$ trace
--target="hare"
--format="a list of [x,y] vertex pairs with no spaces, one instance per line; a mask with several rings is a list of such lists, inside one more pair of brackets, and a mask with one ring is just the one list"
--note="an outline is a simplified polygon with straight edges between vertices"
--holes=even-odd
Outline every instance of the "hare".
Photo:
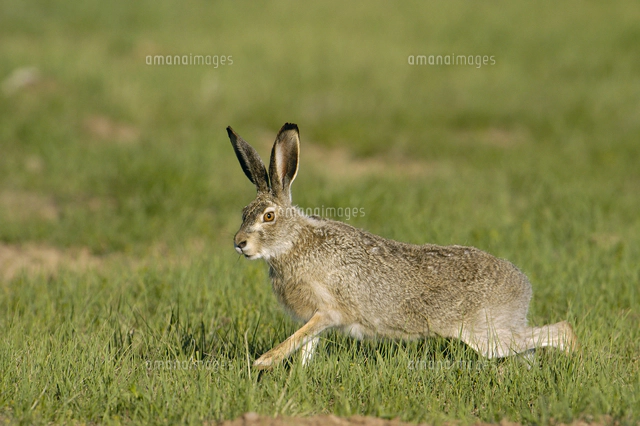
[[274,293],[279,301],[294,317],[306,323],[290,337],[255,360],[254,368],[269,369],[302,347],[302,363],[307,364],[314,352],[321,332],[329,328],[337,328],[358,339],[373,336],[408,339],[437,335],[461,340],[485,357],[504,357],[529,351],[538,347],[553,346],[569,352],[578,344],[571,325],[565,321],[540,327],[527,327],[527,312],[532,294],[531,285],[526,276],[510,262],[495,257],[476,248],[460,246],[415,245],[389,240],[341,222],[306,215],[292,203],[290,188],[297,174],[299,158],[299,132],[296,124],[286,123],[279,131],[272,149],[268,173],[257,152],[229,126],[227,132],[244,173],[257,188],[257,196],[242,212],[242,224],[234,238],[235,250],[249,259],[263,258],[267,263]]

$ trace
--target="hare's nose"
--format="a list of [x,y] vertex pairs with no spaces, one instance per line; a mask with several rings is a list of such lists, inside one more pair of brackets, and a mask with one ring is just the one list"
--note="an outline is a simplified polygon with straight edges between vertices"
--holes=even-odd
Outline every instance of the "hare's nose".
[[241,248],[239,249],[244,249],[246,247],[247,243],[246,239],[245,241],[242,241],[238,243],[236,243],[236,247]]

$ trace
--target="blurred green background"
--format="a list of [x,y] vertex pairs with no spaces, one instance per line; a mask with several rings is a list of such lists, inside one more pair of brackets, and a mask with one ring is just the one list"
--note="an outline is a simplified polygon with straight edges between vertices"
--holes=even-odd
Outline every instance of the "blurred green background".
[[[148,268],[178,268],[175,278],[211,261],[210,271],[184,287],[182,280],[140,283],[150,293],[140,316],[159,327],[181,298],[189,305],[194,289],[212,285],[208,297],[221,303],[227,297],[247,298],[259,287],[264,301],[230,302],[227,313],[272,331],[257,347],[266,350],[294,328],[269,293],[263,264],[238,260],[231,243],[243,206],[250,202],[255,191],[239,168],[224,129],[230,124],[266,158],[277,131],[284,122],[298,123],[301,133],[301,164],[292,199],[302,207],[362,208],[365,213],[347,222],[383,236],[410,242],[473,245],[514,262],[531,277],[535,293],[531,311],[535,324],[569,318],[594,354],[618,356],[600,386],[595,378],[587,396],[576,382],[572,399],[558,404],[561,419],[606,415],[629,420],[638,389],[639,343],[638,259],[640,254],[640,8],[635,1],[537,3],[491,2],[316,2],[149,1],[75,2],[3,0],[0,6],[0,267],[2,322],[7,348],[25,334],[37,341],[47,327],[33,318],[36,301],[51,305],[49,315],[61,321],[55,299],[80,307],[91,290],[80,282],[95,269],[113,298],[92,313],[94,319],[110,315],[103,310],[136,305],[139,295],[126,287],[140,264]],[[548,421],[547,402],[539,401],[527,418],[498,405],[491,413],[472,406],[449,411],[443,419],[499,421],[502,415],[522,422]],[[494,56],[494,65],[410,65],[410,55]],[[224,65],[147,65],[148,58],[158,55],[206,55],[233,58]],[[24,419],[41,389],[18,389],[4,400],[7,418]],[[69,415],[53,408],[35,419],[96,419],[102,411],[79,407]],[[68,294],[40,294],[39,287],[60,285],[58,269],[74,269]],[[230,418],[253,406],[241,404],[212,412],[194,411],[200,418]],[[193,301],[191,314],[205,322],[221,314]],[[397,408],[389,411],[409,420],[442,419]],[[230,308],[234,302],[251,312],[268,309],[262,322]],[[322,412],[321,405],[302,404],[292,414]],[[381,414],[356,404],[339,413]],[[183,420],[178,407],[165,418]],[[127,418],[139,418],[124,409],[111,408]],[[122,324],[136,322],[132,307]],[[278,315],[276,332],[266,315]],[[586,370],[594,372],[602,368],[595,360]],[[229,276],[246,277],[240,287]],[[7,360],[5,375],[16,374]],[[114,272],[121,262],[134,264]],[[600,403],[587,403],[596,394]]]
[[[559,197],[550,207],[562,214],[575,207],[588,216],[601,209],[609,227],[624,226],[638,231],[634,201],[638,193],[640,62],[638,55],[640,9],[634,3],[541,5],[445,3],[300,3],[168,2],[28,2],[8,0],[2,4],[0,75],[6,80],[0,104],[1,172],[0,237],[4,242],[39,241],[61,246],[82,245],[98,253],[124,249],[157,240],[179,242],[198,235],[214,241],[228,225],[230,211],[248,203],[252,190],[239,171],[223,129],[230,124],[266,156],[277,129],[286,121],[299,123],[302,136],[302,169],[294,191],[300,205],[331,204],[331,195],[363,184],[346,170],[337,182],[329,181],[331,164],[320,164],[306,156],[309,144],[361,158],[380,158],[379,170],[364,174],[369,177],[384,173],[419,192],[420,216],[404,221],[417,241],[429,238],[435,230],[429,224],[446,217],[453,227],[465,227],[480,209],[502,204],[502,214],[541,212],[536,197]],[[231,55],[232,65],[146,65],[147,55]],[[495,65],[408,65],[409,55],[454,55],[495,56]],[[441,178],[470,203],[452,208],[434,181]],[[10,89],[11,74],[24,67],[35,67],[34,81],[21,88]],[[400,182],[384,202],[409,203]],[[488,218],[485,227],[502,225],[507,216]],[[29,206],[49,208],[48,215],[29,210]],[[364,207],[374,216],[379,202]],[[384,164],[392,160],[398,166],[385,172]],[[318,161],[336,159],[321,152]],[[404,173],[409,160],[415,173]],[[339,168],[355,167],[346,160]],[[546,226],[557,226],[552,215]],[[591,192],[600,198],[590,203]]]

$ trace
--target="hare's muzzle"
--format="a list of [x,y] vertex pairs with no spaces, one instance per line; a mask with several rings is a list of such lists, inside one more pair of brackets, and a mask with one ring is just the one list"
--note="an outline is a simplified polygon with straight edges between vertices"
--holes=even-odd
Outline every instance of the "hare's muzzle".
[[245,240],[237,242],[238,241],[234,241],[234,246],[236,251],[240,254],[244,254],[243,250],[247,245],[247,241]]
[[240,254],[244,255],[246,258],[253,259],[260,257],[256,252],[256,248],[254,244],[250,240],[249,235],[245,232],[238,232],[234,238],[234,247],[236,251]]

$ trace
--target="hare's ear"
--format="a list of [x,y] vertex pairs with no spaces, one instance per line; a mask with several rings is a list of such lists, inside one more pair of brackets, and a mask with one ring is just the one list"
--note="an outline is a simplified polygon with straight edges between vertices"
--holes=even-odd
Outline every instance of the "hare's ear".
[[243,139],[229,126],[227,130],[230,140],[240,164],[245,174],[256,187],[258,192],[269,192],[269,183],[266,169],[261,159],[253,147],[252,147]]
[[269,174],[271,181],[271,188],[274,194],[279,198],[291,200],[290,187],[296,176],[298,170],[299,150],[299,132],[296,124],[286,123],[280,130],[276,138],[272,151],[270,161]]

